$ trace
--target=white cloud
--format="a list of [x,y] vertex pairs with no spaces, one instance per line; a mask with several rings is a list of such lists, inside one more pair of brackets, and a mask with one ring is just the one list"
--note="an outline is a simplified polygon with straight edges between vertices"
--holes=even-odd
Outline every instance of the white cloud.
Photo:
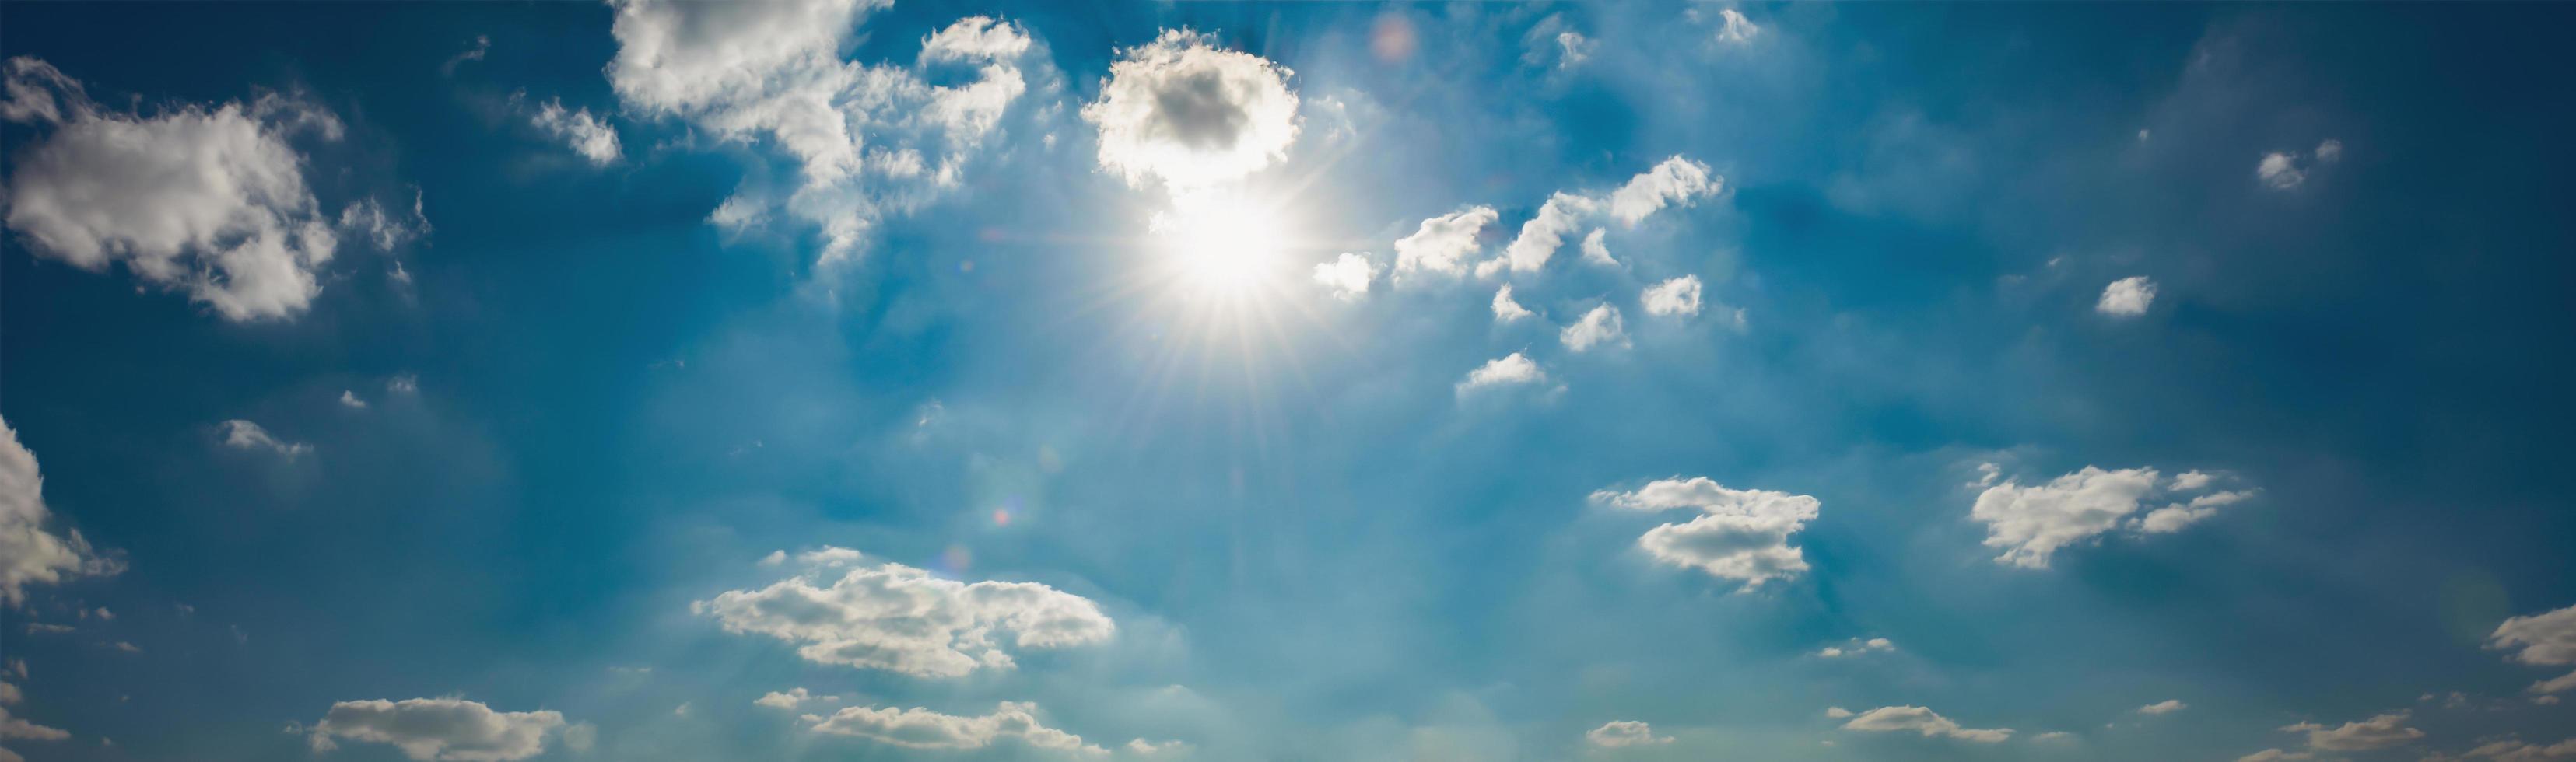
[[2015,731],[2008,729],[1977,729],[1967,728],[1924,707],[1914,706],[1893,706],[1868,710],[1853,717],[1841,727],[1847,730],[1874,732],[1917,732],[1926,737],[1940,736],[1983,743],[1995,743],[2007,740]]
[[1608,251],[1605,241],[1606,229],[1595,228],[1583,239],[1581,247],[1584,261],[1605,266],[1618,267],[1619,263]]
[[1625,333],[1621,315],[1615,307],[1605,303],[1596,306],[1573,324],[1563,329],[1560,335],[1562,343],[1572,351],[1583,352],[1596,346],[1629,347],[1629,341]]
[[232,419],[221,423],[225,445],[236,449],[253,450],[268,450],[291,460],[311,452],[313,447],[306,443],[282,441],[254,422],[240,419]]
[[2509,659],[2523,664],[2559,666],[2576,664],[2576,605],[2536,615],[2511,617],[2499,625],[2489,637],[2486,646],[2492,649],[2509,650],[2520,648]]
[[795,687],[785,692],[769,692],[752,702],[759,706],[781,709],[792,710],[807,702],[837,702],[841,698],[836,695],[820,695],[811,693],[804,687]]
[[1483,228],[1498,219],[1498,213],[1490,206],[1474,206],[1455,212],[1424,220],[1415,233],[1393,243],[1397,254],[1393,278],[1401,284],[1409,274],[1420,273],[1454,276],[1464,273],[1466,260],[1478,249],[1477,238]]
[[1296,135],[1298,99],[1285,80],[1293,73],[1257,55],[1217,47],[1212,37],[1184,29],[1165,29],[1153,42],[1124,50],[1103,82],[1099,98],[1081,108],[1081,117],[1099,128],[1099,164],[1138,188],[1157,178],[1168,188],[1183,189],[1233,181],[1282,159]]
[[564,717],[557,711],[496,712],[483,703],[456,698],[340,701],[307,730],[315,751],[332,751],[340,740],[393,745],[410,759],[449,762],[502,762],[532,758],[545,752],[550,742],[568,735]]
[[1678,566],[1694,567],[1721,578],[1743,582],[1748,592],[1773,579],[1792,579],[1809,569],[1799,548],[1790,546],[1787,539],[1818,515],[1820,503],[1814,497],[1767,490],[1742,490],[1727,488],[1705,477],[1660,479],[1633,491],[1600,490],[1589,496],[1592,503],[1629,510],[1660,511],[1689,508],[1704,514],[1686,523],[1660,525],[1641,536],[1638,544],[1659,561]]
[[2258,163],[2257,172],[2258,179],[2268,187],[2278,190],[2294,188],[2303,183],[2306,178],[2306,172],[2299,167],[2294,156],[2279,152],[2272,152],[2264,155]]
[[27,587],[38,584],[55,584],[85,576],[113,576],[126,568],[121,560],[97,553],[76,529],[57,534],[47,526],[52,523],[51,511],[42,498],[42,476],[34,454],[20,443],[16,430],[0,419],[0,602],[12,608],[23,606]]
[[1760,27],[1754,24],[1740,12],[1730,7],[1719,11],[1724,24],[1716,36],[1720,42],[1731,44],[1747,44],[1762,31]]
[[2168,484],[2169,489],[2182,492],[2198,491],[2204,489],[2210,485],[2214,477],[2204,472],[2196,470],[2189,470],[2171,478]]
[[1693,316],[1698,314],[1701,308],[1702,283],[1695,275],[1683,275],[1646,288],[1641,295],[1641,302],[1646,312],[1652,315]]
[[[2464,753],[2459,759],[2489,759],[2501,762],[2546,762],[2552,760],[2576,760],[2576,738],[2545,746],[2532,744],[2513,737],[2483,744]],[[2427,762],[2451,758],[2437,755],[2427,758]]]
[[980,716],[949,715],[920,708],[849,707],[817,720],[810,729],[816,732],[863,738],[904,748],[938,750],[969,750],[989,748],[998,741],[1009,737],[1034,748],[1097,755],[1107,753],[1104,748],[1084,743],[1079,736],[1043,725],[1035,716],[1035,704],[1003,701],[993,713]]
[[1649,724],[1644,722],[1620,720],[1608,722],[1586,733],[1586,739],[1593,746],[1603,748],[1615,748],[1669,744],[1674,740],[1670,737],[1659,737],[1654,734]]
[[2576,689],[2576,671],[2569,674],[2554,678],[2537,682],[2528,688],[2528,692],[2534,694],[2553,694],[2567,691],[2571,689]]
[[338,399],[339,404],[345,407],[353,409],[365,409],[369,407],[368,403],[355,395],[353,391],[344,389],[343,393]]
[[1669,205],[1688,207],[1700,199],[1716,195],[1723,187],[1723,178],[1714,175],[1707,165],[1679,156],[1673,155],[1612,193],[1609,202],[1609,214],[1622,223],[1631,226]]
[[2311,722],[2303,722],[2279,728],[2284,732],[2305,733],[2309,749],[2324,751],[2364,751],[2406,745],[2425,736],[2422,731],[2404,725],[2410,713],[2401,711],[2377,715],[2367,720],[2346,723],[2338,727],[2330,728]]
[[1457,394],[1464,395],[1474,390],[1496,386],[1538,384],[1547,381],[1546,373],[1534,362],[1521,353],[1515,352],[1505,357],[1492,360],[1473,370],[1456,387]]
[[1115,632],[1114,623],[1091,601],[1041,584],[985,581],[970,584],[933,577],[921,569],[889,563],[875,567],[854,569],[827,586],[817,586],[805,577],[792,577],[758,590],[729,591],[692,605],[695,612],[717,618],[728,632],[762,634],[800,645],[798,654],[809,661],[892,671],[920,677],[959,677],[981,669],[1012,669],[1016,663],[1001,641],[1003,634],[1015,649],[1050,649],[1104,642]]
[[2314,150],[2314,157],[2321,162],[2331,163],[2339,161],[2343,152],[2343,144],[2338,140],[2329,138],[2322,141]]
[[1584,196],[1559,192],[1546,201],[1533,218],[1524,223],[1515,239],[1509,243],[1500,259],[1478,265],[1478,276],[1488,276],[1505,265],[1514,273],[1529,273],[1541,270],[1557,249],[1561,248],[1566,237],[1576,231],[1599,207],[1600,201]]
[[1347,301],[1356,300],[1365,295],[1372,280],[1384,269],[1373,262],[1367,254],[1344,252],[1331,262],[1319,263],[1314,267],[1313,277],[1316,282],[1328,288],[1334,297]]
[[[2025,486],[2009,479],[1982,490],[1972,509],[1970,518],[1988,524],[1987,546],[2004,550],[1995,560],[2025,568],[2046,568],[2057,550],[2124,527],[2149,534],[2175,531],[2212,515],[2218,507],[2256,495],[2256,490],[2215,493],[2156,509],[2142,518],[2132,518],[2158,490],[2159,473],[2151,468],[2108,470],[2089,466],[2044,484]],[[2171,493],[2208,487],[2208,478],[2177,479]],[[1995,472],[1989,472],[1985,483],[1991,483]]]
[[2157,294],[2157,286],[2147,276],[2133,276],[2114,281],[2105,288],[2096,306],[2097,312],[2117,317],[2132,317],[2145,314]]
[[2140,707],[2136,710],[2138,713],[2150,715],[2161,715],[2179,711],[2188,708],[2187,704],[2179,700],[2170,699]]
[[1578,31],[1568,30],[1556,34],[1554,40],[1560,51],[1558,68],[1571,68],[1585,62],[1597,47],[1597,42],[1587,38]]
[[2261,751],[2239,757],[2237,762],[2278,762],[2286,760],[2305,760],[2313,758],[2313,754],[2306,752],[2289,752],[2276,748]]
[[1148,741],[1141,738],[1131,740],[1121,748],[1128,753],[1143,756],[1153,756],[1186,754],[1194,748],[1189,744],[1178,740]]
[[1825,709],[1825,715],[1831,719],[1845,719],[1853,716],[1854,713],[1844,708],[1837,706],[1832,706]]
[[618,133],[603,120],[593,116],[587,108],[567,110],[558,99],[550,99],[535,108],[529,117],[532,126],[549,136],[564,142],[594,166],[605,167],[615,163],[622,156]]
[[[917,210],[961,183],[964,171],[1007,110],[1028,88],[1017,59],[1029,49],[1026,32],[1015,24],[979,16],[962,19],[926,38],[916,66],[858,64],[836,58],[864,14],[886,4],[878,0],[796,0],[791,2],[721,3],[619,0],[612,32],[620,47],[609,69],[611,83],[625,105],[644,114],[682,118],[719,140],[752,144],[764,138],[797,160],[802,184],[782,201],[787,212],[819,228],[824,239],[822,265],[855,258],[880,219]],[[746,207],[769,194],[746,188],[717,212],[714,221],[743,223],[767,217]],[[972,65],[976,77],[953,85],[932,85],[922,77],[928,67]]]
[[1513,298],[1511,285],[1507,283],[1499,287],[1491,303],[1491,308],[1497,323],[1511,323],[1535,314],[1521,305]]
[[8,164],[5,222],[36,254],[96,272],[118,264],[149,285],[184,292],[231,322],[286,318],[303,313],[322,289],[315,272],[332,258],[339,244],[330,220],[305,184],[305,158],[288,140],[305,133],[336,141],[343,131],[336,117],[312,105],[276,95],[214,105],[178,104],[149,117],[104,108],[90,100],[80,83],[36,58],[18,57],[6,61],[7,102],[0,102],[0,118],[45,129]]
[[1894,652],[1896,648],[1890,639],[1882,637],[1865,639],[1855,638],[1841,645],[1825,647],[1816,652],[1817,656],[1824,658],[1841,658],[1876,653]]

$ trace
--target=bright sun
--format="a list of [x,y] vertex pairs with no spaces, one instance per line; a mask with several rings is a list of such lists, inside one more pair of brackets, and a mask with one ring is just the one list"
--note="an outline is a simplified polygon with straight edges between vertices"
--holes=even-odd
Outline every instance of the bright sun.
[[1238,300],[1266,285],[1281,265],[1278,260],[1284,246],[1281,210],[1235,193],[1204,191],[1175,198],[1172,210],[1155,214],[1150,225],[1163,261],[1178,286],[1189,296]]

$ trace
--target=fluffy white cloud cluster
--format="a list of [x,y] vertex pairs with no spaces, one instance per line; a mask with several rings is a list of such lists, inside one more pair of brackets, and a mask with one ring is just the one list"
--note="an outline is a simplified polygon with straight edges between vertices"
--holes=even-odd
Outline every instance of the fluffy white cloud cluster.
[[1532,317],[1535,313],[1518,303],[1512,296],[1512,286],[1507,283],[1499,287],[1491,303],[1491,308],[1497,323],[1508,324],[1525,318]]
[[285,441],[276,437],[259,425],[248,420],[234,419],[223,422],[221,426],[225,445],[234,449],[270,451],[290,460],[311,453],[312,447],[306,443]]
[[2100,313],[2116,317],[2132,317],[2145,314],[2157,294],[2156,284],[2146,276],[2133,276],[2114,281],[2107,286],[2097,302],[2096,309]]
[[785,692],[770,691],[754,701],[755,705],[779,709],[792,710],[807,702],[836,702],[841,697],[834,695],[817,695],[802,687],[795,687]]
[[95,551],[76,529],[57,534],[50,527],[52,514],[42,498],[42,476],[34,454],[20,443],[16,430],[0,419],[0,602],[12,608],[24,605],[27,587],[36,584],[56,584],[78,577],[116,575],[125,569],[122,560]]
[[1596,346],[1623,348],[1630,346],[1621,314],[1614,306],[1605,303],[1597,305],[1574,323],[1560,331],[1561,342],[1569,349],[1575,352],[1585,352]]
[[1314,280],[1328,289],[1335,298],[1347,301],[1356,300],[1365,295],[1371,283],[1384,268],[1370,260],[1368,254],[1344,252],[1332,261],[1317,264],[1312,272]]
[[1767,490],[1742,490],[1727,488],[1705,477],[1659,479],[1633,491],[1600,490],[1589,496],[1592,503],[1620,509],[1657,512],[1678,509],[1695,509],[1703,514],[1686,523],[1660,525],[1641,536],[1638,544],[1660,562],[1697,568],[1717,577],[1744,582],[1742,591],[1750,591],[1773,579],[1792,579],[1809,569],[1800,549],[1788,544],[1789,537],[1819,515],[1820,502],[1814,497]]
[[374,700],[336,702],[322,719],[305,730],[315,751],[335,750],[340,740],[393,745],[411,760],[451,762],[505,762],[538,756],[559,738],[568,747],[588,747],[593,730],[587,725],[568,725],[561,713],[554,711],[498,712],[483,703],[457,698]]
[[[836,57],[864,14],[888,4],[879,0],[797,0],[756,3],[711,3],[668,0],[618,0],[611,32],[620,46],[607,74],[623,103],[644,113],[685,119],[719,139],[749,143],[765,137],[798,161],[803,182],[784,203],[790,213],[821,228],[825,239],[823,264],[857,256],[869,232],[886,216],[910,212],[960,183],[964,169],[1028,85],[1018,61],[1034,43],[1019,25],[978,16],[962,19],[926,38],[914,66],[858,64]],[[764,219],[768,202],[739,194],[710,218],[737,227]],[[941,65],[973,66],[978,78],[958,85],[929,85],[921,71]]]
[[2141,714],[2154,715],[2168,714],[2186,709],[2189,705],[2179,700],[2171,699],[2139,707],[2136,711]]
[[1081,108],[1081,117],[1099,128],[1099,165],[1139,188],[1155,180],[1177,191],[1237,180],[1282,159],[1297,134],[1298,98],[1286,82],[1293,72],[1259,56],[1218,47],[1212,37],[1185,29],[1166,29],[1152,42],[1123,50],[1103,81],[1099,98]]
[[1938,736],[1983,743],[1995,743],[2007,740],[2015,731],[2011,729],[1981,729],[1967,728],[1924,707],[1916,706],[1893,706],[1868,710],[1851,717],[1842,727],[1847,730],[1870,732],[1916,732],[1926,737]]
[[1707,165],[1681,156],[1674,156],[1666,159],[1647,172],[1639,175],[1610,195],[1608,206],[1610,215],[1623,224],[1632,226],[1667,206],[1688,207],[1700,199],[1711,197],[1722,191],[1724,180],[1713,173]]
[[1684,275],[1647,287],[1641,294],[1641,304],[1650,315],[1693,316],[1700,312],[1702,304],[1702,284],[1695,275]]
[[1492,360],[1473,370],[1455,388],[1456,393],[1462,396],[1481,389],[1500,386],[1541,384],[1548,380],[1544,370],[1522,353],[1514,352],[1505,357]]
[[1532,273],[1541,270],[1557,250],[1563,246],[1567,236],[1580,229],[1584,222],[1600,208],[1601,202],[1589,197],[1559,191],[1542,205],[1538,213],[1524,224],[1515,239],[1508,244],[1501,258],[1481,263],[1476,267],[1479,277],[1489,276],[1506,266],[1514,273]]
[[619,161],[622,151],[618,134],[604,120],[594,116],[587,108],[566,109],[558,99],[550,99],[532,109],[529,114],[530,124],[539,131],[566,144],[594,166],[604,167]]
[[2260,183],[2273,190],[2287,191],[2302,185],[2319,164],[2329,164],[2339,161],[2343,153],[2343,145],[2337,139],[2325,139],[2312,152],[2303,157],[2299,152],[2268,152],[2257,162],[2256,175]]
[[[2523,741],[2517,738],[2509,738],[2485,743],[2468,751],[2457,758],[2464,760],[2479,759],[2494,760],[2498,762],[2547,762],[2559,760],[2576,760],[2576,739],[2563,740],[2555,744],[2539,745]],[[2426,757],[2427,762],[2452,759],[2440,755]]]
[[2400,711],[2378,715],[2366,720],[2351,722],[2331,728],[2312,722],[2303,722],[2281,727],[2282,732],[2306,733],[2308,749],[2321,751],[2363,751],[2388,748],[2412,743],[2425,735],[2423,731],[2404,725],[2409,718],[2409,712]]
[[[306,159],[289,141],[305,134],[335,142],[344,128],[334,115],[311,104],[269,93],[247,103],[181,104],[148,116],[103,107],[91,100],[80,83],[43,61],[21,56],[7,60],[0,119],[36,127],[42,133],[10,161],[5,195],[5,223],[38,254],[93,272],[119,265],[148,284],[185,293],[232,322],[287,318],[304,312],[322,288],[315,272],[332,259],[340,243],[333,217],[322,212],[305,179]],[[370,214],[353,206],[340,220],[363,226],[361,232],[388,244],[401,240],[379,207]]]
[[1046,726],[1035,717],[1036,705],[1020,702],[1002,702],[993,713],[980,716],[949,715],[921,708],[848,707],[826,717],[808,716],[815,732],[857,737],[906,748],[932,750],[972,750],[989,748],[1002,739],[1016,739],[1032,748],[1075,752],[1088,755],[1106,755],[1107,749],[1085,743],[1080,736]]
[[1498,212],[1489,206],[1475,206],[1424,220],[1414,234],[1393,243],[1397,254],[1393,278],[1399,284],[1415,274],[1455,276],[1465,273],[1465,263],[1479,248],[1478,237],[1482,230],[1498,218]]
[[[2123,528],[2149,534],[2174,532],[2213,515],[2218,507],[2250,498],[2256,490],[2214,492],[2167,505],[2136,517],[2151,495],[2188,493],[2208,488],[2214,477],[2194,470],[2163,482],[2154,468],[2107,470],[2089,466],[2042,484],[2024,486],[2010,479],[1988,487],[1977,497],[1970,517],[1989,526],[1985,545],[2004,550],[1995,560],[2025,568],[2047,568],[2052,555],[2060,549]],[[1985,469],[1988,482],[1999,476],[2000,469]]]
[[[23,702],[23,694],[15,684],[0,681],[0,740],[62,741],[70,738],[70,733],[61,729],[43,725],[13,716],[9,707]],[[11,670],[0,675],[13,675],[23,679],[25,675],[24,662],[11,660]],[[6,748],[0,748],[0,762],[23,762],[23,758]]]
[[1890,639],[1882,637],[1863,639],[1856,638],[1842,645],[1824,647],[1815,654],[1822,658],[1840,658],[1875,653],[1893,652],[1896,648]]
[[[2546,666],[2576,665],[2576,605],[2536,615],[2511,617],[2499,625],[2489,636],[2486,647],[2503,650],[2519,650],[2508,658],[2523,664]],[[2576,671],[2566,675],[2537,682],[2528,689],[2530,693],[2544,696],[2576,689]]]
[[804,577],[792,577],[758,590],[728,591],[692,605],[695,612],[717,618],[728,632],[763,634],[801,645],[797,653],[810,661],[892,671],[922,677],[957,677],[982,669],[1011,669],[1017,664],[999,640],[1008,633],[1010,646],[1021,649],[1051,649],[1101,642],[1111,637],[1116,627],[1094,602],[1041,584],[983,581],[970,584],[933,577],[923,570],[889,562],[878,567],[854,569],[824,587]]
[[1609,722],[1586,733],[1586,739],[1593,746],[1603,748],[1618,748],[1669,744],[1674,740],[1667,736],[1656,736],[1647,722],[1621,720]]

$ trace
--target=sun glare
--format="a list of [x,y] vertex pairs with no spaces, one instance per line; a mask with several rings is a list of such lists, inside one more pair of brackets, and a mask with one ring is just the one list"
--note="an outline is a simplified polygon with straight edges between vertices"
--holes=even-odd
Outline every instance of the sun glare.
[[1239,299],[1267,285],[1282,265],[1279,260],[1284,246],[1284,230],[1278,209],[1238,194],[1206,192],[1176,198],[1172,209],[1156,214],[1150,225],[1169,275],[1188,297]]

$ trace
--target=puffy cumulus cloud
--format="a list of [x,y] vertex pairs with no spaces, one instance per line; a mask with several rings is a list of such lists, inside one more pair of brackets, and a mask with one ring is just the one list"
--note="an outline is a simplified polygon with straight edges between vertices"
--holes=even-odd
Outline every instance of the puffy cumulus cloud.
[[2145,314],[2157,294],[2157,285],[2146,276],[2133,276],[2114,281],[2105,288],[2096,305],[2096,312],[2116,317],[2133,317]]
[[619,161],[622,151],[618,134],[604,120],[594,116],[587,108],[566,109],[558,99],[549,99],[530,110],[529,119],[533,127],[550,137],[563,142],[594,166],[605,167]]
[[1651,315],[1694,316],[1700,312],[1702,285],[1695,275],[1684,275],[1647,287],[1641,294],[1642,307]]
[[804,577],[792,577],[757,590],[728,591],[692,605],[695,612],[716,618],[728,632],[768,635],[800,646],[797,653],[809,661],[897,672],[927,678],[959,677],[981,669],[1010,669],[1017,665],[1003,643],[1017,649],[1052,649],[1103,642],[1115,632],[1114,624],[1093,601],[1040,584],[986,581],[969,584],[933,577],[923,570],[889,562],[875,567],[854,569],[823,587]]
[[2339,161],[2343,152],[2343,145],[2338,139],[2324,139],[2314,150],[2313,155],[2319,162],[2331,163]]
[[1503,284],[1498,289],[1490,304],[1497,323],[1507,324],[1535,315],[1532,311],[1524,307],[1513,298],[1511,284]]
[[556,711],[498,712],[483,703],[456,698],[340,701],[306,731],[316,752],[335,750],[341,740],[392,745],[411,760],[436,760],[444,762],[503,762],[537,757],[558,740],[572,741],[587,740],[589,726],[568,726],[563,715]]
[[1982,743],[1995,743],[2007,740],[2016,731],[2009,729],[1979,729],[1967,728],[1924,707],[1914,706],[1893,706],[1868,710],[1850,718],[1842,727],[1847,730],[1870,732],[1916,732],[1926,737],[1946,737]]
[[2516,651],[2508,659],[2528,665],[2562,666],[2576,663],[2576,605],[2536,615],[2511,617],[2503,622],[2490,634],[2486,646],[2491,649]]
[[1546,201],[1535,216],[1523,224],[1518,234],[1507,246],[1501,258],[1480,263],[1476,273],[1481,277],[1490,276],[1505,267],[1516,273],[1530,273],[1539,271],[1565,243],[1565,238],[1582,227],[1583,223],[1601,206],[1597,199],[1559,191]]
[[1613,267],[1619,266],[1618,261],[1612,257],[1605,243],[1606,229],[1594,228],[1583,240],[1581,246],[1583,260],[1595,264]]
[[313,447],[306,443],[285,441],[276,437],[256,423],[241,419],[225,420],[221,425],[223,443],[228,447],[245,450],[263,450],[272,452],[291,460],[311,452]]
[[2471,749],[2456,757],[2437,754],[2426,757],[2426,762],[2446,762],[2450,760],[2495,760],[2499,762],[2546,762],[2554,760],[2576,760],[2576,738],[2547,745],[2535,745],[2513,737],[2486,743]]
[[1099,165],[1139,188],[1156,179],[1168,188],[1186,189],[1233,181],[1282,159],[1297,134],[1298,98],[1286,82],[1293,72],[1259,56],[1218,47],[1211,36],[1184,29],[1166,29],[1152,42],[1123,50],[1102,84],[1099,98],[1081,108],[1081,117],[1099,129]]
[[1318,263],[1313,269],[1313,279],[1329,290],[1334,297],[1346,301],[1354,301],[1365,295],[1371,283],[1384,268],[1372,261],[1367,254],[1344,252],[1330,262]]
[[1140,738],[1129,740],[1121,749],[1130,754],[1150,757],[1188,754],[1193,748],[1191,744],[1177,740],[1150,741]]
[[1890,639],[1882,637],[1864,639],[1855,638],[1845,644],[1825,647],[1819,650],[1816,655],[1823,658],[1841,658],[1876,653],[1894,652],[1896,648]]
[[1674,740],[1667,736],[1656,736],[1647,722],[1620,720],[1609,722],[1585,733],[1586,741],[1593,746],[1603,748],[1615,748],[1669,744]]
[[1729,44],[1748,44],[1759,35],[1762,29],[1733,7],[1719,10],[1722,23],[1716,38],[1719,42]]
[[2293,752],[2275,748],[2260,751],[2239,757],[2237,762],[2278,762],[2286,760],[2305,760],[2314,758],[2312,753],[2302,751]]
[[[1984,545],[2004,551],[1994,560],[2024,568],[2047,568],[2055,551],[2125,527],[2145,534],[2172,532],[2211,516],[2219,506],[2238,502],[2257,493],[2253,490],[2214,493],[2158,508],[2138,518],[2150,495],[2206,489],[2210,478],[2176,479],[2160,491],[2158,472],[2152,468],[2108,470],[2089,466],[2042,484],[2024,486],[2013,479],[1989,486],[1978,496],[1969,516],[1989,527]],[[1988,472],[1982,483],[1990,483],[2001,473],[1999,469]]]
[[42,498],[42,476],[34,454],[20,443],[16,430],[0,419],[0,602],[12,608],[23,606],[28,586],[40,584],[57,584],[70,579],[91,576],[113,576],[126,568],[121,559],[95,551],[76,529],[55,533],[50,509]]
[[2534,694],[2554,702],[2554,697],[2550,695],[2576,689],[2576,671],[2568,674],[2536,682],[2528,688],[2527,692]]
[[105,108],[91,100],[79,82],[40,60],[22,56],[7,60],[0,118],[35,127],[40,133],[11,160],[5,195],[5,222],[36,254],[94,272],[118,265],[152,286],[185,293],[231,322],[283,319],[304,313],[322,288],[316,272],[332,259],[340,243],[331,217],[322,211],[305,180],[306,159],[289,141],[304,135],[335,142],[343,131],[336,116],[311,104],[269,93],[247,103],[179,104],[148,116]]
[[802,687],[795,687],[785,692],[769,692],[752,702],[758,706],[789,710],[795,709],[807,702],[837,702],[841,697],[834,695],[817,695]]
[[929,750],[973,750],[991,747],[1005,739],[1014,739],[1032,748],[1073,752],[1088,755],[1106,755],[1107,749],[1085,743],[1080,736],[1043,725],[1036,716],[1037,707],[1030,703],[1002,702],[993,713],[980,716],[962,716],[945,714],[921,708],[848,707],[826,717],[814,717],[811,731],[862,738],[905,748]]
[[[644,114],[684,119],[719,140],[749,143],[765,139],[797,160],[802,184],[786,196],[782,205],[797,218],[819,227],[824,238],[823,265],[855,257],[881,219],[917,210],[962,182],[963,174],[1010,107],[1029,87],[1018,61],[1033,43],[1019,25],[978,16],[962,19],[926,38],[915,65],[867,65],[836,58],[864,14],[886,4],[872,0],[796,0],[762,3],[709,3],[666,0],[618,0],[611,32],[620,48],[607,73],[623,103]],[[768,219],[769,194],[761,189],[743,189],[710,218],[735,229]],[[922,74],[932,66],[966,66],[977,76],[954,85],[931,85]]]
[[1424,220],[1415,233],[1393,243],[1397,254],[1393,278],[1399,284],[1415,273],[1455,276],[1465,273],[1465,261],[1479,249],[1478,237],[1484,227],[1499,218],[1496,210],[1487,206],[1474,206],[1455,212]]
[[1648,216],[1668,206],[1688,207],[1698,200],[1716,195],[1723,189],[1723,178],[1713,174],[1708,165],[1680,156],[1672,156],[1611,193],[1608,203],[1609,214],[1623,224],[1633,226]]
[[2363,751],[2388,748],[2409,744],[2424,737],[2423,731],[2404,725],[2409,718],[2409,712],[2400,711],[2378,715],[2366,720],[2351,722],[2331,728],[2312,722],[2304,722],[2281,727],[2282,732],[2306,733],[2308,749],[2321,751]]
[[1462,396],[1478,390],[1495,387],[1544,384],[1547,380],[1547,375],[1539,365],[1521,353],[1515,352],[1504,357],[1492,360],[1469,372],[1465,378],[1456,385],[1455,392]]
[[1594,307],[1573,324],[1566,327],[1560,333],[1561,342],[1572,351],[1583,352],[1597,346],[1624,348],[1630,346],[1620,312],[1614,307],[1605,303]]
[[2187,704],[2179,700],[2170,699],[2140,707],[2136,710],[2139,714],[2158,715],[2173,713],[2188,708]]
[[1594,504],[1621,509],[1654,512],[1691,508],[1703,514],[1688,522],[1658,526],[1641,536],[1638,544],[1661,563],[1698,568],[1716,577],[1743,582],[1746,593],[1773,579],[1792,579],[1809,569],[1801,550],[1788,544],[1789,537],[1818,516],[1820,504],[1815,497],[1765,490],[1730,489],[1706,477],[1655,480],[1634,491],[1599,490],[1589,497]]

